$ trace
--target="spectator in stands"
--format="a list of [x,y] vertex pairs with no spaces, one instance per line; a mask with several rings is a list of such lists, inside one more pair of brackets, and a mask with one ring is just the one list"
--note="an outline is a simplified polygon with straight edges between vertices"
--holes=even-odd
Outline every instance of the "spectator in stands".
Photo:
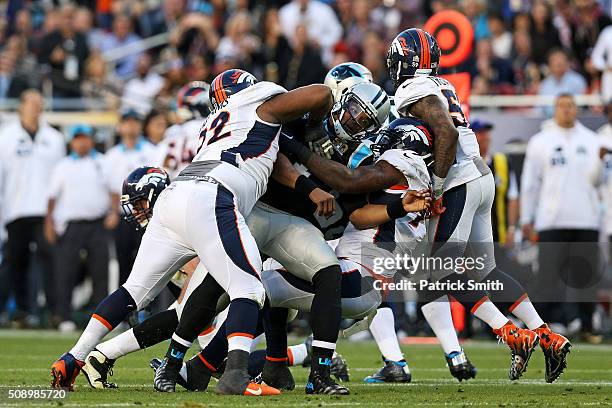
[[267,11],[264,19],[262,52],[262,56],[264,67],[264,79],[270,81],[278,83],[285,83],[287,76],[291,54],[291,49],[288,41],[282,32],[277,9],[273,8]]
[[477,42],[475,55],[470,70],[472,77],[479,77],[489,83],[491,90],[495,93],[509,93],[514,81],[514,76],[511,61],[494,56],[490,39],[482,39]]
[[[41,269],[48,310],[54,310],[55,300],[53,286],[54,276],[50,249],[44,238],[43,227],[47,201],[46,193],[52,168],[65,154],[64,136],[47,124],[41,117],[43,110],[43,98],[37,90],[26,90],[21,94],[18,120],[4,125],[0,130],[0,187],[0,201],[2,205],[2,223],[7,232],[7,240],[4,247],[3,269],[9,275],[3,282],[11,287],[16,303],[16,311],[14,318],[19,325],[25,325],[28,314],[32,312],[32,301],[36,299],[35,288],[39,288],[39,283],[35,277],[31,275],[34,256],[37,255]],[[31,252],[31,243],[36,244],[36,252]]]
[[[549,74],[541,81],[539,94],[547,96],[555,96],[563,93],[567,93],[571,95],[585,94],[587,85],[585,80],[581,75],[570,69],[569,60],[567,54],[561,49],[554,49],[549,53],[548,60],[548,66]],[[546,108],[544,112],[551,113],[550,108]]]
[[546,57],[551,48],[557,48],[561,46],[558,32],[553,23],[551,11],[549,4],[544,0],[535,0],[531,8],[531,25],[530,29],[532,49],[532,58],[537,64],[541,65],[546,63]]
[[151,69],[153,65],[152,57],[148,53],[143,53],[138,57],[136,69],[136,76],[126,82],[123,88],[121,111],[126,111],[130,109],[134,109],[143,117],[147,115],[152,108],[154,99],[164,84],[164,80],[161,75]]
[[485,38],[489,38],[490,34],[486,14],[486,2],[483,0],[461,0],[460,5],[467,18],[470,20],[474,29],[474,36],[476,41]]
[[30,87],[28,83],[16,70],[16,63],[15,58],[11,55],[12,53],[4,51],[0,53],[0,101],[11,98],[18,98],[21,93]]
[[555,14],[553,18],[553,23],[559,34],[559,39],[563,48],[569,50],[572,48],[572,22],[574,18],[574,8],[571,0],[555,0]]
[[[140,39],[133,31],[133,26],[130,17],[121,14],[115,16],[113,23],[113,28],[112,32],[107,34],[104,39],[100,42],[99,49],[103,54],[116,49],[139,41]],[[123,80],[127,79],[136,72],[137,63],[140,55],[137,51],[115,61],[115,73],[117,77]]]
[[211,69],[210,65],[204,56],[198,55],[194,55],[189,58],[188,64],[186,67],[187,82],[199,80],[203,80],[209,82],[211,81]]
[[601,72],[601,93],[604,101],[612,101],[612,26],[607,26],[601,33],[592,52],[591,58],[593,67],[597,70]]
[[512,56],[515,85],[515,89],[518,94],[537,94],[540,83],[540,69],[533,61],[531,57],[531,41],[529,33],[525,31],[515,31],[514,35],[513,58]]
[[85,68],[84,77],[81,86],[81,90],[82,94],[85,99],[85,106],[91,109],[100,109],[98,102],[99,99],[104,103],[103,108],[114,110],[119,107],[119,96],[121,92],[121,83],[111,74],[107,74],[107,66],[100,53],[96,51],[92,53],[85,63]]
[[[166,130],[169,125],[168,120],[165,113],[156,109],[152,109],[145,118],[143,125],[143,136],[150,142],[154,145],[156,145],[163,140]],[[194,137],[198,137],[195,134]]]
[[111,210],[112,215],[107,224],[111,228],[116,227],[114,233],[116,253],[119,265],[119,285],[125,282],[131,270],[142,236],[142,232],[137,231],[120,216],[122,212],[119,206],[119,202],[123,181],[130,172],[141,166],[148,165],[155,162],[155,147],[148,141],[143,138],[141,133],[142,129],[140,115],[134,110],[129,110],[122,113],[117,131],[121,142],[106,152],[105,165],[110,182],[110,187],[112,195]]
[[170,31],[180,24],[179,21],[184,12],[186,0],[164,0],[161,8],[154,8],[143,13],[138,18],[138,24],[141,35],[146,38],[158,34]]
[[310,43],[308,38],[307,27],[303,24],[299,24],[296,29],[296,33],[292,38],[291,44],[292,48],[291,57],[288,68],[287,78],[283,85],[288,89],[293,89],[298,87],[316,83],[321,83],[324,79],[327,70],[323,64],[319,51],[314,48]]
[[389,77],[388,70],[386,69],[385,56],[386,50],[385,44],[380,36],[377,32],[370,30],[365,35],[361,48],[363,51],[362,61],[364,66],[365,66],[372,72],[374,81],[377,84],[390,94],[393,94],[394,90],[393,84]]
[[372,6],[370,0],[355,0],[351,2],[351,8],[353,17],[347,28],[345,28],[345,37],[349,46],[356,48],[360,46],[367,32],[371,30],[381,28],[381,26],[375,26],[371,21],[371,8]]
[[308,39],[315,45],[321,49],[323,61],[327,62],[331,61],[332,52],[333,46],[342,38],[342,28],[333,10],[326,4],[322,2],[314,0],[292,0],[291,2],[282,7],[279,11],[279,15],[283,34],[288,38],[290,42],[294,42],[295,37],[301,31],[297,28],[300,25],[306,26]]
[[489,29],[491,33],[491,44],[493,53],[495,57],[503,59],[509,59],[511,54],[513,41],[511,32],[507,31],[503,20],[501,16],[496,14],[491,14],[488,18]]
[[251,17],[249,13],[245,11],[240,11],[230,17],[225,26],[225,35],[219,42],[216,52],[218,58],[231,56],[238,60],[240,66],[248,70],[252,70],[253,62],[256,53],[258,53],[261,45],[260,39],[252,33],[252,26]]
[[82,34],[75,31],[73,23],[74,9],[71,5],[65,5],[61,10],[61,18],[58,29],[53,31],[48,34],[41,40],[40,47],[39,62],[43,64],[47,64],[50,68],[49,76],[53,85],[53,94],[54,98],[72,98],[81,96],[80,87],[81,77],[84,70],[84,64],[89,54],[89,49],[86,39]]
[[108,237],[106,227],[113,227],[115,222],[115,214],[110,212],[111,199],[109,186],[103,164],[103,155],[96,151],[93,130],[89,125],[76,125],[69,131],[71,155],[65,157],[56,164],[51,175],[47,211],[45,222],[45,235],[49,243],[54,245],[56,306],[55,313],[60,331],[72,331],[76,329],[72,314],[72,294],[77,282],[81,261],[81,252],[86,250],[86,260],[87,270],[92,279],[93,291],[90,304],[97,305],[108,293],[108,272],[109,258]]
[[[539,267],[537,291],[532,292],[539,301],[544,302],[539,309],[545,321],[567,324],[571,321],[573,310],[563,303],[570,289],[581,288],[583,296],[589,291],[594,289],[593,284],[597,282],[599,270],[597,263],[598,251],[596,247],[600,226],[599,214],[600,204],[597,191],[600,173],[599,141],[596,134],[588,129],[576,120],[577,108],[572,95],[566,93],[558,96],[554,105],[554,119],[552,124],[530,139],[527,147],[521,182],[522,190],[520,208],[523,237],[540,242],[538,260]],[[577,304],[578,314],[585,339],[591,341],[597,339],[592,336],[592,318],[595,303],[584,301]],[[595,300],[595,292],[586,297]]]
[[194,13],[190,13],[182,18],[178,23],[178,25],[170,31],[170,42],[178,51],[180,55],[184,58],[188,56],[200,55],[205,56],[211,60],[213,59],[219,42],[219,35],[215,28],[213,20],[209,17],[204,15]]
[[82,34],[86,37],[87,43],[90,49],[94,49],[103,41],[106,34],[104,31],[98,28],[94,27],[94,17],[92,12],[87,7],[80,7],[75,11],[74,20],[74,29]]
[[602,13],[595,0],[575,0],[575,19],[572,28],[572,51],[579,63],[579,71],[583,73],[588,73],[588,67],[584,65],[590,57],[590,53],[595,45],[600,33],[604,28],[612,23],[609,17]]

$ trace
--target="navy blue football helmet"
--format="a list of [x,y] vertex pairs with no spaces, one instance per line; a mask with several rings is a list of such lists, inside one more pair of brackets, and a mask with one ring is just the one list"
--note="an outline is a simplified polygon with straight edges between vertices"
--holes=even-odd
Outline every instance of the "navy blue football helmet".
[[387,66],[391,80],[392,80],[396,89],[407,79],[416,76],[423,75],[436,76],[440,60],[440,49],[434,37],[426,31],[416,28],[412,28],[403,31],[395,37],[390,46],[387,55]]
[[223,72],[216,76],[212,83],[209,92],[209,97],[213,112],[216,111],[227,104],[228,98],[258,82],[255,76],[246,71],[238,69],[231,69]]
[[133,224],[138,229],[145,229],[152,215],[154,205],[161,192],[170,184],[170,178],[166,172],[160,167],[143,166],[138,168],[130,173],[124,181],[120,200],[124,213],[124,217],[127,222]]
[[374,153],[375,157],[379,156],[387,150],[393,149],[411,150],[423,158],[428,168],[431,169],[433,162],[433,139],[432,134],[425,123],[421,120],[416,118],[409,117],[407,118],[399,118],[392,121],[387,128],[381,130],[374,139],[370,147]]
[[176,103],[177,105],[177,111],[183,120],[187,120],[195,118],[206,118],[210,111],[210,102],[209,97],[210,85],[203,81],[193,81],[184,86],[178,91]]

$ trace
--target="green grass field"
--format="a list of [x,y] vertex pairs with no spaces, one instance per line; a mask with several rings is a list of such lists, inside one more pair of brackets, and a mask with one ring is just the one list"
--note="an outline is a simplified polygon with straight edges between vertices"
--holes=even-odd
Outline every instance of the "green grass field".
[[465,350],[479,370],[477,378],[460,384],[449,375],[440,347],[433,345],[402,346],[413,372],[413,383],[402,385],[364,385],[361,379],[380,367],[380,358],[374,342],[340,342],[339,350],[348,360],[351,378],[350,387],[351,395],[344,397],[322,396],[307,396],[303,393],[308,370],[299,367],[292,369],[297,383],[297,389],[277,397],[260,398],[250,397],[220,397],[211,392],[199,393],[178,392],[174,394],[161,394],[152,389],[152,370],[147,366],[150,358],[161,355],[166,348],[165,344],[132,355],[117,362],[112,380],[120,385],[119,389],[102,391],[90,389],[82,375],[77,380],[76,392],[70,393],[67,399],[61,401],[17,401],[7,399],[8,390],[17,387],[46,387],[50,382],[49,368],[53,361],[74,342],[75,336],[61,335],[54,332],[20,332],[0,331],[0,406],[127,407],[152,406],[172,406],[188,408],[210,407],[267,406],[273,407],[334,406],[382,407],[441,406],[488,406],[499,407],[520,405],[532,407],[547,406],[597,406],[612,405],[612,346],[575,345],[569,357],[569,366],[565,374],[554,384],[545,384],[543,377],[544,364],[541,352],[534,353],[528,371],[519,382],[510,382],[507,378],[509,353],[505,345],[492,342],[474,342],[465,344]]

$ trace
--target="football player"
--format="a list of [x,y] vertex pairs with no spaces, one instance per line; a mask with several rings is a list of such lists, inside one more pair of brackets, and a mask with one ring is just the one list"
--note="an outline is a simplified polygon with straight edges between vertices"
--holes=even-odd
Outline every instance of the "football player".
[[[217,392],[221,394],[250,395],[268,395],[280,393],[276,389],[251,383],[247,371],[248,355],[260,308],[263,304],[265,292],[260,280],[261,262],[257,248],[244,220],[257,200],[264,192],[278,152],[278,136],[282,124],[296,119],[309,112],[313,121],[319,121],[328,113],[333,100],[329,88],[323,85],[313,85],[288,92],[278,85],[267,82],[258,83],[250,73],[232,69],[218,76],[213,104],[215,111],[209,118],[201,134],[202,144],[194,160],[158,198],[157,208],[149,222],[132,271],[126,283],[101,303],[75,346],[52,366],[53,387],[71,387],[87,355],[103,337],[131,311],[142,308],[165,286],[170,278],[186,261],[198,256],[215,281],[229,294],[231,301],[227,322],[229,348],[227,369],[217,385]],[[176,335],[171,343],[166,366],[181,360],[192,339],[184,339]],[[213,320],[202,315],[202,320]]]
[[158,160],[156,164],[164,168],[172,180],[191,162],[199,146],[199,133],[210,111],[209,93],[210,85],[203,81],[193,81],[181,88],[177,94],[176,103],[176,115],[180,122],[167,129],[162,140],[158,145],[157,150]]

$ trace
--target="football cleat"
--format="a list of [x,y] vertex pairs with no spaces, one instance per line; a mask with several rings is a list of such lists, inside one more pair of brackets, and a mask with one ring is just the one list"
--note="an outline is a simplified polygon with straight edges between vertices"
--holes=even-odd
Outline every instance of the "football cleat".
[[306,345],[307,351],[307,355],[305,359],[304,359],[302,363],[302,367],[310,367],[311,365],[311,357],[312,349],[313,335],[309,335],[304,342],[305,347]]
[[462,351],[456,351],[449,354],[445,356],[447,363],[449,369],[452,376],[458,379],[459,381],[472,379],[476,377],[477,371],[476,367],[470,362],[462,348]]
[[282,393],[277,389],[264,384],[258,384],[254,382],[250,382],[247,386],[245,390],[243,395],[248,396],[266,396],[279,395]]
[[94,349],[87,357],[85,360],[85,364],[82,368],[84,375],[92,388],[101,389],[118,388],[117,384],[107,381],[108,375],[113,376],[113,366],[115,361],[106,357],[103,353],[96,349]]
[[405,361],[396,362],[388,360],[384,360],[384,366],[377,372],[364,378],[364,383],[409,383],[411,380],[411,374],[408,366]]
[[566,359],[572,345],[567,338],[557,333],[552,332],[547,324],[533,330],[540,338],[539,343],[545,357],[545,367],[546,365],[545,378],[546,382],[551,383],[555,381],[563,372],[567,365],[567,361]]
[[181,365],[169,360],[166,357],[155,371],[154,382],[154,387],[156,391],[163,392],[175,392],[176,385],[179,380],[180,376],[179,372],[181,367]]
[[520,378],[527,369],[528,363],[533,351],[539,342],[539,336],[534,331],[519,328],[510,321],[499,329],[493,330],[500,340],[507,344],[511,351],[511,364],[509,372],[509,376],[510,380],[516,380]]
[[318,369],[312,370],[307,381],[305,390],[307,394],[318,394],[341,395],[349,395],[349,389],[338,384],[332,380],[329,367],[321,367]]
[[[183,363],[181,368],[179,371],[179,375],[176,381],[177,384],[189,391],[199,392],[207,389],[212,374],[207,370],[205,368],[201,369],[195,365],[188,363]],[[158,358],[154,358],[149,362],[150,367],[156,372],[163,362],[164,361]]]
[[51,373],[52,379],[51,384],[52,388],[59,389],[66,389],[69,391],[74,391],[74,382],[84,364],[84,362],[77,359],[69,353],[65,353],[55,362],[53,364],[51,368]]
[[332,363],[330,367],[330,372],[338,381],[345,382],[350,382],[349,371],[348,366],[346,361],[343,356],[335,352],[334,353],[332,359]]
[[286,361],[276,362],[266,360],[261,375],[261,381],[258,381],[257,378],[253,381],[260,384],[264,383],[278,389],[285,390],[293,390],[295,387],[295,382],[290,370],[289,369]]

